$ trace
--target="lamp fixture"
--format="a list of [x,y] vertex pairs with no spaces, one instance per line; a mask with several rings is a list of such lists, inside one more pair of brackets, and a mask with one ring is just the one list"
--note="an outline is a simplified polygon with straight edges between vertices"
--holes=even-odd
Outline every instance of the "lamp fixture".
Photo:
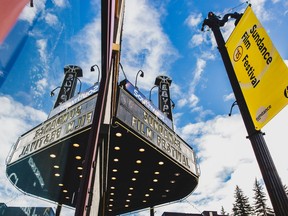
[[78,82],[79,80],[80,85],[79,89],[78,94],[81,92],[82,84],[81,80],[77,77]]
[[171,106],[173,110],[175,108],[175,104],[173,100],[171,98],[170,100],[172,104]]
[[121,69],[126,80],[127,80],[127,77],[123,69],[123,67],[121,63],[119,61],[119,65]]
[[150,90],[149,95],[149,101],[151,101],[151,96],[152,90],[156,87],[158,86],[154,85]]
[[95,64],[91,66],[90,70],[91,72],[95,71],[94,67],[96,66],[98,70],[98,76],[97,83],[99,83],[100,74],[100,70],[98,65],[96,64]]
[[54,92],[56,90],[59,88],[60,88],[62,87],[58,86],[57,87],[53,89],[50,93],[50,96],[53,97],[55,95]]
[[142,77],[144,77],[144,72],[141,70],[139,70],[136,75],[135,84],[135,88],[137,88],[138,90],[137,83],[137,79],[140,72],[140,77],[144,78]]
[[237,102],[238,101],[234,101],[232,105],[231,106],[230,111],[228,115],[229,116],[233,115],[232,114],[232,111],[234,106],[238,105]]

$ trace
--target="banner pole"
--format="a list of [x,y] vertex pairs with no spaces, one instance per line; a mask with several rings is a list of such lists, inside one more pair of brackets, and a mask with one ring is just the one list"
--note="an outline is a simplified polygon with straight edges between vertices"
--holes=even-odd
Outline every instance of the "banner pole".
[[221,21],[219,18],[211,12],[208,13],[208,18],[204,20],[203,24],[202,29],[207,25],[212,30],[218,46],[218,48],[225,66],[227,74],[229,78],[231,85],[245,125],[248,135],[247,137],[250,141],[265,183],[274,211],[277,216],[281,216],[288,215],[288,199],[273,161],[263,136],[263,134],[260,130],[256,130],[245,100],[239,84],[232,64],[230,60],[228,52],[225,46],[225,42],[219,27],[223,26],[228,20],[229,16],[236,19],[235,25],[237,24],[242,15],[237,13],[231,14],[226,14]]

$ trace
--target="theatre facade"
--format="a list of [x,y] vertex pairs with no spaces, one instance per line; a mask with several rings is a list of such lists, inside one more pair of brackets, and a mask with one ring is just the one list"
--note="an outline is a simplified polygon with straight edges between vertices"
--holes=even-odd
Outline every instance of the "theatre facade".
[[[105,195],[100,203],[105,203],[104,210],[106,215],[120,214],[158,205],[184,198],[194,190],[198,182],[199,174],[194,151],[184,140],[175,133],[172,121],[127,80],[123,80],[117,87],[116,106],[115,112],[112,116],[110,125],[104,124],[101,135],[103,139],[100,160],[102,172],[98,173],[105,182],[99,183]],[[76,207],[77,194],[80,182],[83,176],[83,162],[94,116],[99,85],[95,85],[54,108],[51,112],[47,120],[21,136],[16,143],[7,159],[7,177],[15,187],[26,193],[72,207]]]
[[75,215],[118,215],[164,204],[185,198],[194,191],[198,183],[200,174],[194,150],[191,143],[187,143],[176,133],[174,129],[169,88],[172,80],[165,76],[158,76],[155,81],[159,97],[157,106],[141,92],[137,86],[128,81],[124,72],[125,79],[120,82],[119,77],[120,57],[122,26],[124,12],[124,1],[103,1],[103,9],[108,11],[102,14],[102,40],[101,80],[82,92],[75,94],[76,83],[82,75],[82,69],[74,65],[65,65],[63,82],[54,106],[46,121],[20,136],[7,157],[6,176],[14,186],[25,194],[58,203],[55,215],[60,215],[62,205],[75,208]]

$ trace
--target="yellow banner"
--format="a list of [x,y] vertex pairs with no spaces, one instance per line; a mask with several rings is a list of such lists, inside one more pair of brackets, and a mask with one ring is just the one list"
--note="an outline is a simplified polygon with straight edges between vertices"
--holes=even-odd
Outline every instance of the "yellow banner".
[[249,6],[243,15],[226,43],[226,46],[238,80],[250,113],[254,123],[255,128],[259,130],[275,116],[281,109],[285,107],[288,102],[288,69],[265,30]]

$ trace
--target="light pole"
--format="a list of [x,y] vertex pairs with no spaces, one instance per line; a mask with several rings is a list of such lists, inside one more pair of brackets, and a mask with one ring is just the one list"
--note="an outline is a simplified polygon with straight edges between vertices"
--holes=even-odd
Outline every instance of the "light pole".
[[226,14],[221,21],[214,13],[210,12],[208,14],[208,18],[204,20],[202,27],[202,31],[204,28],[204,26],[208,26],[212,30],[216,40],[218,47],[220,53],[226,69],[227,74],[229,78],[238,105],[248,134],[247,138],[250,140],[252,146],[264,181],[272,204],[273,205],[274,211],[277,216],[283,216],[288,215],[288,199],[273,161],[263,136],[263,134],[260,130],[256,130],[248,109],[247,105],[242,92],[235,73],[234,69],[230,60],[228,52],[225,46],[225,42],[221,33],[220,28],[227,22],[229,17],[236,19],[235,25],[237,25],[242,16],[242,14],[235,13],[231,14]]

